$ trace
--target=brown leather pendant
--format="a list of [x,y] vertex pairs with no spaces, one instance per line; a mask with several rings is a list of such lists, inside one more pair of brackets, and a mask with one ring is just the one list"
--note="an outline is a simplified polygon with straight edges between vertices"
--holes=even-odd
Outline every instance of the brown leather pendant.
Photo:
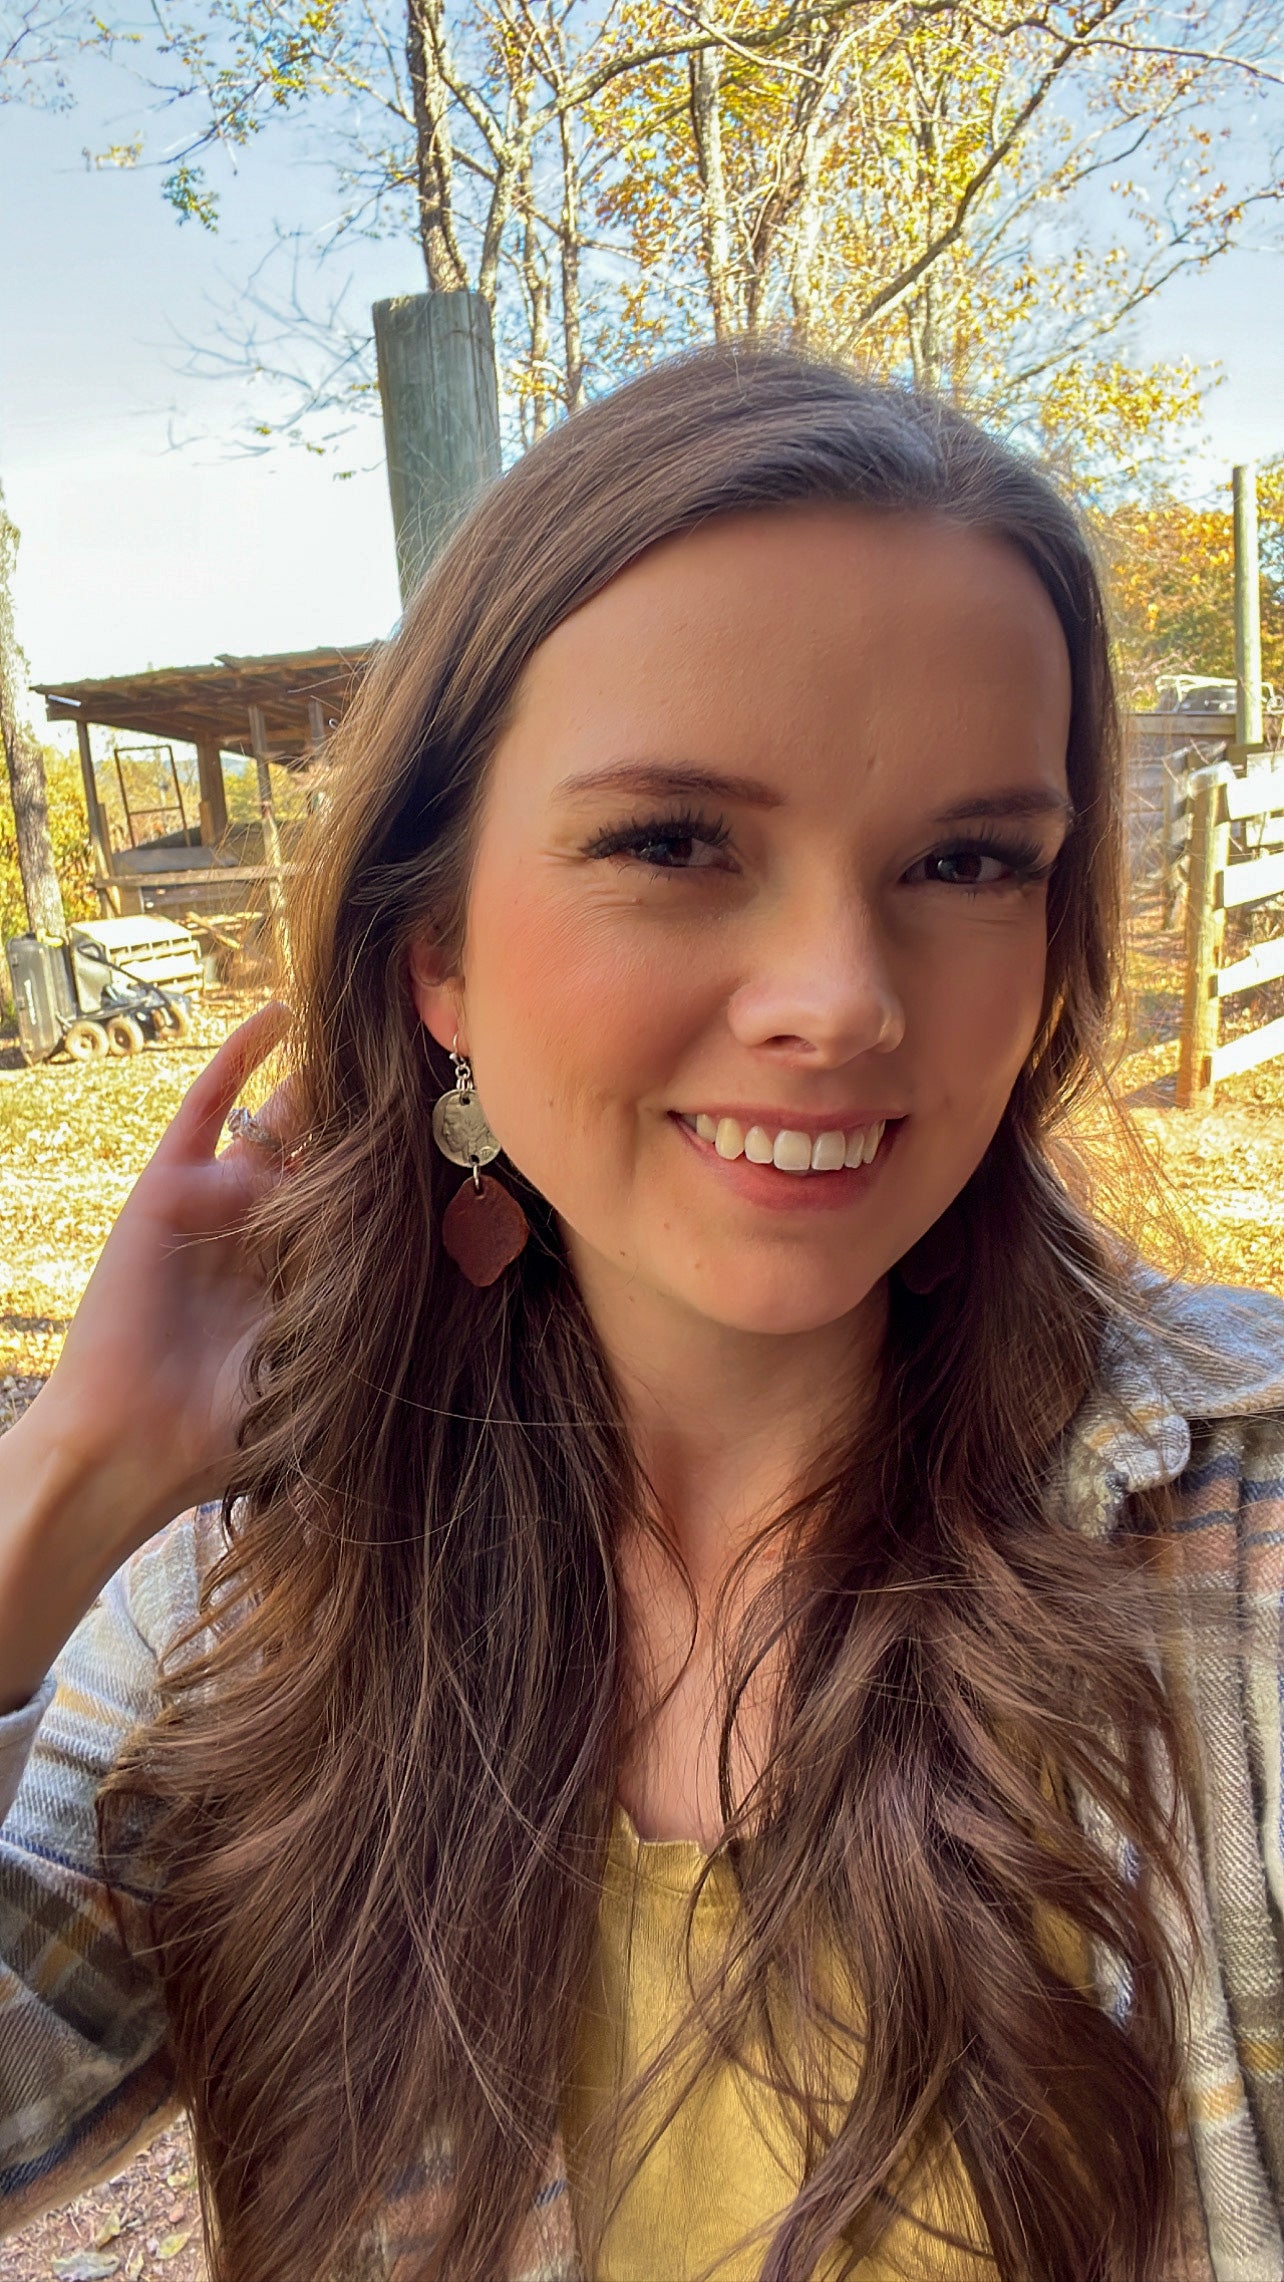
[[473,1285],[480,1288],[490,1285],[521,1252],[529,1236],[529,1223],[519,1203],[497,1180],[482,1174],[476,1186],[470,1177],[460,1188],[446,1208],[442,1220],[442,1238],[446,1251]]

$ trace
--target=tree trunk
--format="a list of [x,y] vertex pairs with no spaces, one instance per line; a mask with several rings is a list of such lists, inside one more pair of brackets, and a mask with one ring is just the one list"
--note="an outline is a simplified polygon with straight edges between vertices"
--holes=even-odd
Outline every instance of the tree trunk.
[[15,821],[18,858],[29,927],[34,933],[61,939],[67,930],[49,829],[46,779],[42,753],[19,711],[19,694],[26,681],[26,664],[15,633],[12,590],[19,534],[7,514],[0,489],[0,723]]
[[453,149],[449,118],[449,95],[442,72],[441,53],[442,21],[441,0],[408,0],[406,53],[413,100],[416,137],[417,214],[419,234],[430,290],[456,290],[468,287],[468,272],[455,233],[453,210]]
[[549,389],[550,349],[550,284],[547,258],[539,237],[528,150],[522,175],[519,196],[523,222],[521,273],[529,323],[528,394],[522,406],[523,442],[538,441],[551,423],[552,406]]
[[690,56],[690,108],[702,199],[702,243],[715,338],[722,339],[736,329],[736,301],[720,110],[723,51],[718,46],[698,50]]
[[812,347],[816,330],[817,272],[821,246],[822,214],[820,175],[820,145],[818,136],[809,132],[805,141],[800,170],[800,189],[790,261],[790,288],[796,345],[804,351]]
[[824,304],[821,288],[825,171],[839,127],[839,114],[826,115],[826,106],[851,46],[849,34],[827,33],[810,60],[815,76],[813,86],[798,98],[799,141],[796,205],[788,265],[795,343],[804,350],[812,345],[817,328],[817,310]]
[[515,142],[500,145],[494,155],[494,178],[477,270],[477,291],[495,312],[500,263],[504,245],[505,234],[512,210],[515,191],[521,175],[526,137],[523,129]]
[[576,410],[583,400],[583,356],[580,269],[580,231],[577,164],[570,118],[564,112],[559,121],[563,177],[563,200],[560,226],[561,278],[567,411]]
[[919,300],[916,386],[933,393],[941,389],[943,365],[939,328],[937,318],[937,279],[930,270],[924,279]]
[[[907,308],[913,382],[916,388],[935,393],[940,383],[941,359],[937,325],[936,280],[934,268],[926,270]],[[933,112],[933,92],[918,96],[916,107],[919,113],[916,136],[919,154],[918,201],[923,214],[922,230],[925,243],[930,243],[938,228],[934,187],[939,178],[941,163]]]

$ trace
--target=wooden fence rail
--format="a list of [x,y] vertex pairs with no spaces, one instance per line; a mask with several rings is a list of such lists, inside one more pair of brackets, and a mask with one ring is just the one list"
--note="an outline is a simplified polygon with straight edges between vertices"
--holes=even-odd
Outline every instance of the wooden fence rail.
[[[1284,932],[1255,946],[1231,965],[1222,965],[1226,914],[1284,895],[1284,853],[1261,853],[1284,840],[1284,766],[1274,762],[1251,766],[1240,776],[1225,761],[1191,772],[1187,782],[1189,817],[1185,986],[1176,1100],[1182,1108],[1210,1106],[1216,1083],[1284,1053],[1284,1018],[1268,1021],[1223,1044],[1219,1042],[1221,1001],[1284,977]],[[1246,827],[1236,836],[1241,845],[1232,846],[1232,825]]]

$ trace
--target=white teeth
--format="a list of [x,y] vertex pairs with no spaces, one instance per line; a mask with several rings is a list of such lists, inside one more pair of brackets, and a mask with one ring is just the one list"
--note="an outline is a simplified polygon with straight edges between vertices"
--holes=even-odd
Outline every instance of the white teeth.
[[807,1135],[794,1129],[783,1129],[776,1135],[772,1151],[772,1161],[778,1169],[795,1173],[808,1172],[811,1168],[811,1141]]
[[811,1145],[810,1164],[813,1171],[831,1171],[843,1168],[845,1152],[845,1137],[841,1130],[831,1130],[818,1135]]
[[703,1141],[711,1142],[719,1156],[731,1162],[743,1156],[750,1162],[794,1173],[835,1171],[844,1167],[857,1168],[874,1160],[886,1129],[885,1120],[847,1134],[839,1129],[829,1129],[813,1138],[797,1129],[784,1128],[773,1136],[759,1123],[744,1129],[737,1119],[700,1113],[686,1121]]
[[886,1121],[881,1121],[868,1128],[857,1131],[848,1137],[844,1160],[846,1167],[855,1167],[872,1162],[883,1136]]

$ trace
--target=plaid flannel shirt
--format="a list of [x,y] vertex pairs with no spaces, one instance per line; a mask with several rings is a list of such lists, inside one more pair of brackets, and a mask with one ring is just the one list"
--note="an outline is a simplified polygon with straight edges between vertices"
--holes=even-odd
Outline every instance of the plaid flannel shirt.
[[[1086,1533],[1107,1536],[1120,1526],[1128,1493],[1165,1480],[1175,1483],[1176,1517],[1163,1549],[1183,1618],[1162,1652],[1143,1642],[1188,1715],[1197,1758],[1194,1816],[1183,1816],[1183,1851],[1202,1938],[1187,1960],[1192,2025],[1177,2138],[1183,2184],[1181,2242],[1164,2282],[1284,2282],[1284,1735],[1281,1628],[1284,1611],[1284,1302],[1261,1293],[1176,1288],[1161,1300],[1162,1332],[1112,1334],[1097,1388],[1068,1432],[1053,1494]],[[109,1905],[97,1853],[94,1796],[129,1734],[155,1714],[158,1658],[196,1611],[200,1576],[218,1545],[218,1508],[201,1508],[178,1518],[125,1563],[84,1619],[34,1699],[0,1721],[0,2229],[4,2233],[117,2169],[170,2119],[177,2108],[161,1993],[140,1947],[147,1895],[116,1865],[125,1942]],[[430,2144],[358,2252],[337,2270],[333,2282],[409,2282],[449,2192],[449,2168]],[[560,2147],[555,2144],[505,2282],[583,2282]],[[1238,1630],[1234,1652],[1221,1656],[1196,1643],[1199,1613],[1211,1593],[1230,1596]],[[1078,1817],[1127,1872],[1136,1872],[1121,1839],[1076,1796]],[[1097,1959],[1099,2001],[1117,2009],[1128,1999]],[[1196,1362],[1183,1330],[1203,1342]]]

